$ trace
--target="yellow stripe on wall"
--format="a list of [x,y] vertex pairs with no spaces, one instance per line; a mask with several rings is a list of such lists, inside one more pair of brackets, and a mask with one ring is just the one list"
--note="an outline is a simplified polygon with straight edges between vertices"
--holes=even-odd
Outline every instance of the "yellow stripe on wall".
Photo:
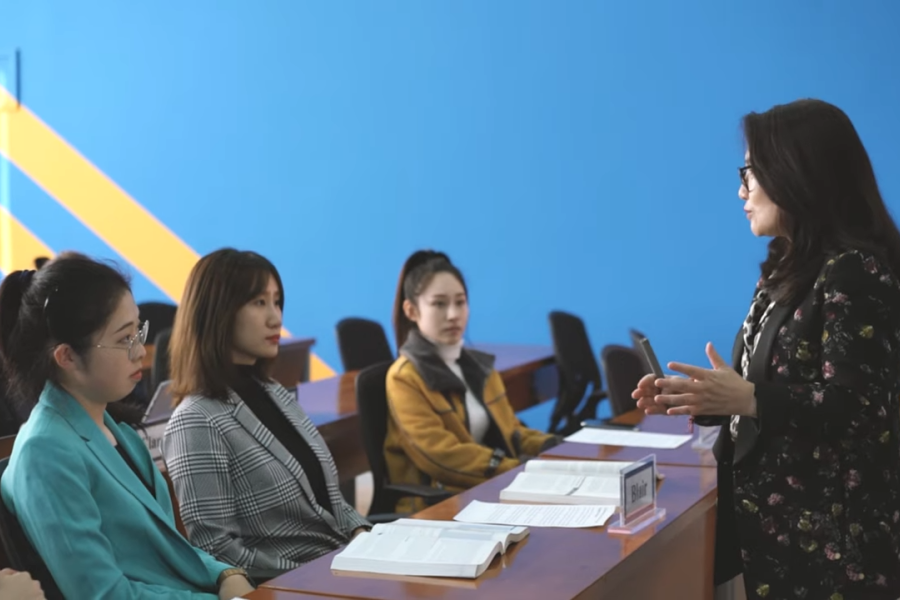
[[55,255],[50,248],[12,215],[4,207],[0,206],[0,256],[0,269],[5,275],[17,270],[34,269],[34,258],[42,256],[51,258]]
[[[180,300],[189,272],[200,257],[197,253],[33,113],[23,105],[16,110],[8,112],[8,146],[0,149],[7,158],[96,235],[103,240],[149,280],[176,302]],[[313,354],[310,367],[311,380],[334,376],[334,371]],[[0,105],[7,105],[15,100],[0,86]]]

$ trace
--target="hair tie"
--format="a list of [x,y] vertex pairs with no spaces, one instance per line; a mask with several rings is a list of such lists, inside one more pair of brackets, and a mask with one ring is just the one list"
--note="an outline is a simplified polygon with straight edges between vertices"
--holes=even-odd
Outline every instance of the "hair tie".
[[11,275],[15,275],[19,279],[22,286],[23,292],[30,286],[34,276],[36,272],[35,270],[21,270]]

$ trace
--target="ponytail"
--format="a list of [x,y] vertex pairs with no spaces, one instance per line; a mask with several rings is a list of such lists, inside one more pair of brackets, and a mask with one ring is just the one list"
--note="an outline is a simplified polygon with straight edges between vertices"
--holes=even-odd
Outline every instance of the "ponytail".
[[19,315],[25,295],[29,288],[36,272],[32,270],[20,270],[10,274],[0,284],[0,371],[5,372],[9,370],[10,353],[13,347],[12,342],[13,332],[19,320]]
[[466,290],[465,281],[459,269],[451,263],[450,259],[445,253],[428,250],[420,250],[415,252],[406,260],[401,271],[395,296],[393,311],[393,321],[396,343],[399,350],[404,345],[411,330],[417,329],[417,325],[407,317],[403,307],[405,300],[415,303],[420,295],[431,281],[434,275],[441,272],[447,272],[455,276]]

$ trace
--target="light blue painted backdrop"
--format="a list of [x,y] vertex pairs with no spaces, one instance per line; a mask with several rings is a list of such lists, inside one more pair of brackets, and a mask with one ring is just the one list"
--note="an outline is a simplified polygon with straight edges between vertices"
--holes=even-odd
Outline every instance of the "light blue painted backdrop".
[[[832,101],[850,113],[871,153],[884,192],[895,210],[900,202],[900,35],[900,4],[888,0],[773,2],[462,1],[458,2],[235,0],[124,2],[120,0],[8,0],[0,4],[0,49],[21,49],[23,102],[201,254],[225,245],[257,250],[274,260],[284,276],[288,299],[286,327],[318,338],[317,350],[332,366],[339,366],[332,326],[344,315],[368,316],[387,324],[399,267],[408,253],[422,246],[446,250],[468,276],[473,310],[469,336],[473,341],[548,343],[547,311],[560,307],[584,316],[595,346],[626,341],[628,326],[649,332],[661,358],[703,362],[703,343],[711,339],[726,351],[746,309],[764,247],[750,235],[736,195],[742,154],[739,126],[741,114],[809,95]],[[106,257],[114,253],[14,167],[10,183],[12,212],[55,249],[75,248]],[[139,299],[159,299],[162,293],[138,275],[134,285]]]

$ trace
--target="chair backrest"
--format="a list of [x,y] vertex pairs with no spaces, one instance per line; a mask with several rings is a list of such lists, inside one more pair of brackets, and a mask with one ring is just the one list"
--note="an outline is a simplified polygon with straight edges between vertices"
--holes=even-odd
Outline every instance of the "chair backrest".
[[358,371],[378,363],[386,361],[393,361],[394,357],[382,325],[376,321],[360,318],[352,317],[341,320],[336,327],[337,340],[342,363],[345,372]]
[[175,317],[177,310],[177,306],[173,304],[160,302],[147,302],[138,304],[138,307],[141,320],[148,320],[150,323],[147,340],[155,340],[157,335],[164,329],[171,329],[174,324]]
[[316,340],[309,338],[291,338],[280,342],[278,355],[275,360],[271,377],[287,389],[293,389],[300,383],[309,382],[310,362],[310,349]]
[[[16,436],[16,434],[6,435],[0,438],[0,459],[8,459],[12,452]],[[2,543],[0,543],[0,568],[5,568],[9,567],[9,560],[3,547]]]
[[646,336],[640,331],[632,328],[628,331],[630,336],[634,350],[638,353],[646,371],[646,373],[652,372],[652,368],[644,354],[640,343]]
[[617,416],[636,408],[636,402],[631,395],[636,388],[639,380],[650,371],[646,369],[641,353],[628,346],[609,345],[602,348],[601,359],[606,380],[613,416]]
[[0,368],[0,435],[4,436],[13,435],[17,433],[20,427],[27,419],[30,412],[30,408],[26,409],[22,404],[17,402],[8,393],[8,383]]
[[[45,595],[48,600],[64,600],[45,563],[30,543],[15,516],[9,511],[4,502],[0,501],[0,539],[10,568],[19,571],[28,571],[32,577],[40,582]],[[0,476],[1,478],[9,463],[9,457],[0,459]]]
[[572,314],[560,311],[554,311],[549,314],[549,319],[556,363],[559,372],[560,390],[551,418],[550,432],[559,432],[561,424],[566,421],[565,426],[569,429],[577,426],[573,420],[591,385],[591,394],[598,394],[602,389],[602,382],[599,368],[583,322],[580,318]]
[[9,458],[11,455],[16,437],[17,434],[13,434],[11,435],[7,435],[0,437],[0,459]]
[[388,423],[388,403],[386,389],[386,376],[393,361],[386,361],[364,368],[356,377],[356,392],[357,410],[361,425],[362,441],[370,466],[373,478],[373,497],[369,514],[389,513],[394,511],[394,501],[386,497],[383,491],[384,485],[388,483],[384,447]]
[[169,348],[172,332],[172,328],[167,328],[160,331],[154,339],[154,354],[151,369],[150,383],[151,385],[150,394],[154,394],[162,382],[168,380],[170,376]]
[[174,485],[168,473],[167,469],[164,465],[159,467],[159,469],[166,483],[171,498],[176,528],[187,540],[188,538],[187,533],[180,514],[180,507],[178,499],[175,493]]

